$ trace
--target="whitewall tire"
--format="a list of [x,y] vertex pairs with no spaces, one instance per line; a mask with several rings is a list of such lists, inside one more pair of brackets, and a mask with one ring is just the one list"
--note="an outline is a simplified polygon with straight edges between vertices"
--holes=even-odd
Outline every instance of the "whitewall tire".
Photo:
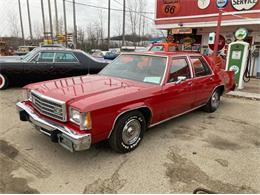
[[8,81],[7,77],[0,73],[0,90],[6,89],[8,86]]

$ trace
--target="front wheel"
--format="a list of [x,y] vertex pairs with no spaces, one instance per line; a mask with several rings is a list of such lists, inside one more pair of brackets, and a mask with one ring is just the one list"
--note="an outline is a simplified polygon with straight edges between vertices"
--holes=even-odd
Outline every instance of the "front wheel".
[[122,153],[126,153],[131,151],[138,147],[138,146],[142,139],[146,128],[146,122],[144,117],[141,112],[137,111],[134,111],[127,113],[120,117],[117,122],[109,139],[109,143],[112,149],[113,149],[117,152]]
[[214,91],[212,95],[207,104],[203,107],[205,111],[210,113],[215,112],[218,108],[220,104],[220,89],[219,91],[218,89]]
[[8,86],[8,80],[6,76],[0,73],[0,90],[6,89]]

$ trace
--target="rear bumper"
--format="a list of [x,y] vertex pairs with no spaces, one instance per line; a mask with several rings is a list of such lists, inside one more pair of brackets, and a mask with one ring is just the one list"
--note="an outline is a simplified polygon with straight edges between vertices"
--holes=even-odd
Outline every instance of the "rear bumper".
[[36,128],[38,130],[42,133],[50,137],[52,141],[57,142],[62,146],[72,152],[85,150],[90,148],[91,144],[91,135],[89,134],[79,134],[65,126],[62,126],[42,118],[29,107],[29,106],[22,102],[18,102],[16,105],[19,113],[20,119],[22,121],[27,121],[33,124]]

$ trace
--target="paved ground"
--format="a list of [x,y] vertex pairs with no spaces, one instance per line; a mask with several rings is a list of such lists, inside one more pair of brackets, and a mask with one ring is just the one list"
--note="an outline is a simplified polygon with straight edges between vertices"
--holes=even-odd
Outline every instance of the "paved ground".
[[196,187],[203,187],[221,193],[260,193],[260,111],[260,101],[232,98],[223,98],[220,108],[217,112],[210,114],[200,111],[196,111],[153,128],[148,131],[138,149],[128,154],[122,155],[115,153],[108,148],[106,144],[99,144],[88,151],[77,153],[71,153],[49,141],[49,138],[35,131],[29,123],[23,123],[19,121],[15,108],[15,102],[23,97],[20,89],[10,89],[0,92],[0,170],[0,192],[5,193],[90,193],[191,193]]

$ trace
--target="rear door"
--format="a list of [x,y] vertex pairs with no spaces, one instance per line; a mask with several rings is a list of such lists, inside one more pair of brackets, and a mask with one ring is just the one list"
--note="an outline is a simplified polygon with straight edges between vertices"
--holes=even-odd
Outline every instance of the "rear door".
[[74,52],[64,52],[60,51],[55,53],[54,67],[55,71],[57,77],[65,77],[78,75],[83,74],[81,65],[79,61],[73,53]]
[[[188,60],[187,57],[174,57],[170,66],[170,71],[168,75],[167,82],[163,88],[163,98],[164,104],[166,111],[166,118],[183,113],[184,112],[190,110],[193,99],[192,92],[192,73],[190,65]],[[179,83],[178,82],[178,77],[185,77],[187,78]]]
[[192,107],[195,107],[200,106],[206,103],[211,95],[212,92],[214,88],[214,77],[213,72],[210,67],[202,56],[191,56],[190,58],[194,73],[193,86],[194,101]]

